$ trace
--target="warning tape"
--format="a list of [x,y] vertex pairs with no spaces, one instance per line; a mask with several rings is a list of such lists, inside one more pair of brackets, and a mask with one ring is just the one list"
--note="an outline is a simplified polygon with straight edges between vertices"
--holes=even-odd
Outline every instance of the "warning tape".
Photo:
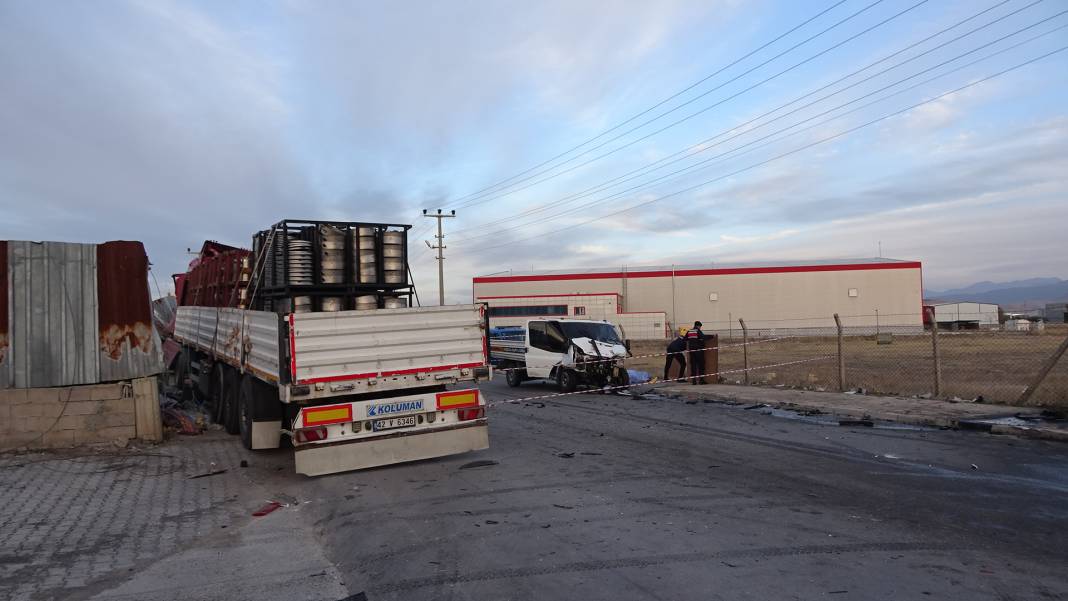
[[725,370],[694,376],[685,376],[677,378],[659,380],[654,383],[649,382],[587,389],[582,391],[564,392],[528,397],[508,399],[486,402],[487,407],[503,404],[509,404],[583,394],[600,393],[627,389],[640,386],[655,386],[659,384],[734,373],[774,368],[798,364],[836,358],[838,355],[826,355],[817,357],[754,367]]
[[[669,355],[682,355],[707,350],[731,348],[796,338],[802,338],[806,336],[791,335],[757,340],[748,342],[719,345],[706,349],[698,349],[670,352],[655,353],[651,354],[633,356],[622,358],[613,358],[595,359],[581,362],[584,365],[594,364],[604,362],[613,362],[619,359],[639,359],[655,357],[665,357]],[[493,369],[497,372],[504,372],[516,370],[524,370],[530,368],[537,368],[554,367],[562,364],[558,362],[553,364],[537,365],[528,365],[520,367],[498,368]],[[490,340],[491,346],[494,338]]]

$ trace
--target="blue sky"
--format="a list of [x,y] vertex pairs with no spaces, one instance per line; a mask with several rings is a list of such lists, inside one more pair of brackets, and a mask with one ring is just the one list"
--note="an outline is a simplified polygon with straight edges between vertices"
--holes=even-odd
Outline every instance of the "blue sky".
[[[451,300],[468,296],[471,275],[510,270],[608,265],[728,262],[874,256],[881,240],[884,256],[922,260],[928,287],[945,288],[981,280],[1068,275],[1063,237],[1068,177],[1068,50],[978,84],[985,77],[1068,45],[1068,6],[1056,0],[804,2],[458,2],[454,3],[250,2],[151,2],[49,3],[9,0],[0,5],[0,237],[13,239],[144,240],[163,288],[205,237],[246,245],[252,232],[284,217],[382,220],[416,224],[412,266],[425,297],[434,297],[436,267],[425,247],[421,208],[458,208],[458,219],[447,221],[447,277]],[[531,180],[470,196],[597,136],[713,73],[717,74],[658,108],[550,163]],[[706,150],[661,171],[656,161],[711,138]],[[624,191],[707,158],[702,168]],[[824,14],[732,66],[722,69],[826,9]],[[650,119],[650,123],[572,161],[568,160]],[[699,110],[700,114],[644,140],[635,140]],[[641,168],[634,179],[614,187],[597,187]],[[609,150],[613,154],[562,173]],[[836,134],[899,113],[840,137]]]

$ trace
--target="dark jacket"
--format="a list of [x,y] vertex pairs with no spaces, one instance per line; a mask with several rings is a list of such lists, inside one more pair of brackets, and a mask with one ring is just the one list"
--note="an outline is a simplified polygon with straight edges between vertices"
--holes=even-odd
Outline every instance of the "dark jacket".
[[688,344],[694,344],[700,341],[705,341],[705,336],[700,329],[692,329],[687,332],[686,336],[686,340]]
[[672,340],[667,347],[667,352],[672,353],[677,353],[686,350],[686,340],[680,336]]

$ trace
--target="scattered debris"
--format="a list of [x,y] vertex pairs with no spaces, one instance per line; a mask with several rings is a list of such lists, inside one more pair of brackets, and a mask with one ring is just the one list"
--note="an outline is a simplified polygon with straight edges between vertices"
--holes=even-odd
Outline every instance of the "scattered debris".
[[499,524],[499,522],[495,520],[488,519],[484,522],[489,525],[494,525]]
[[575,454],[574,452],[562,452],[557,454],[558,457],[565,458],[572,458],[576,455]]
[[758,403],[748,406],[744,407],[743,410],[750,410],[755,409],[762,408],[766,406],[767,405],[762,403]]
[[575,507],[571,506],[564,505],[558,504],[553,504],[553,506],[558,508],[565,509],[572,509]]
[[599,456],[604,454],[597,452],[582,452],[579,454],[583,455],[592,456]]
[[247,460],[241,460],[240,465],[241,468],[247,468],[249,465]]
[[874,422],[869,419],[840,419],[837,423],[841,426],[853,426],[874,427]]
[[216,475],[225,473],[229,470],[225,469],[220,469],[218,470],[213,470],[203,473],[195,475],[188,477],[188,479],[197,479]]
[[262,517],[276,510],[282,506],[282,504],[276,501],[272,501],[251,514],[255,517]]
[[722,561],[721,563],[726,566],[731,568],[735,568],[740,567],[739,565],[730,563],[726,561]]
[[685,404],[692,405],[694,405],[698,403],[698,400],[695,399],[685,400]]
[[460,466],[459,469],[468,469],[491,466],[500,464],[499,462],[494,460],[478,460],[467,463]]
[[544,524],[546,525],[542,525],[541,528],[546,529],[551,527],[551,524]]
[[973,470],[977,470],[979,469],[977,465],[973,463],[972,465],[971,463],[971,469]]

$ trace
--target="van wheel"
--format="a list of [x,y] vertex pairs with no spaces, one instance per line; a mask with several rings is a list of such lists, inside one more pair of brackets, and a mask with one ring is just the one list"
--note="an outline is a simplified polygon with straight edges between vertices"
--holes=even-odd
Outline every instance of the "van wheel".
[[515,365],[513,365],[506,373],[506,380],[509,387],[519,387],[523,380],[522,370]]
[[567,393],[574,392],[577,387],[577,376],[572,370],[566,369],[561,369],[557,375],[558,386],[561,391]]

